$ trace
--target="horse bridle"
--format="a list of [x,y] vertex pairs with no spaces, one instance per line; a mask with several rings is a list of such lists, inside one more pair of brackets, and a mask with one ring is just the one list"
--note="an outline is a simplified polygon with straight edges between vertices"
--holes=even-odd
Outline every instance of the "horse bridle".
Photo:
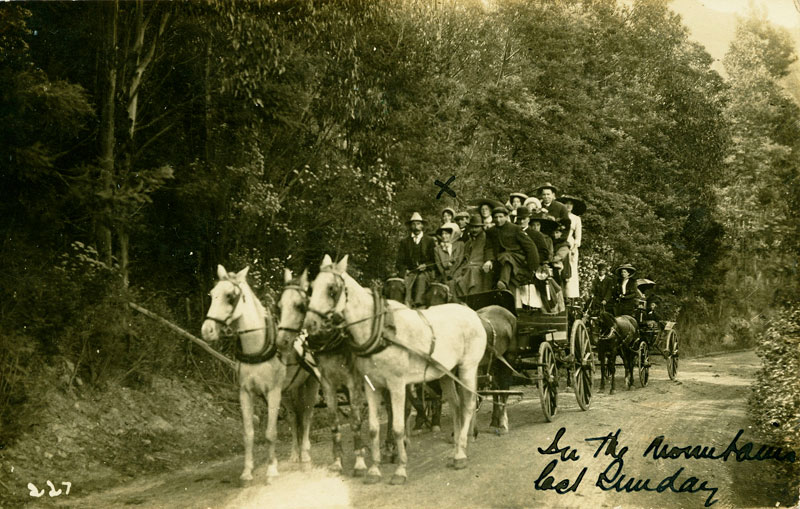
[[346,304],[345,300],[346,292],[345,282],[343,276],[339,272],[327,267],[320,270],[320,273],[325,272],[331,273],[338,279],[339,285],[337,285],[336,294],[333,299],[336,303],[333,308],[332,308],[326,312],[322,312],[310,306],[308,307],[307,311],[319,316],[324,322],[329,322],[335,324],[339,324],[344,322],[343,312]]
[[206,319],[216,322],[223,327],[222,336],[229,337],[234,335],[231,325],[234,319],[233,318],[240,301],[244,299],[244,293],[238,283],[228,280],[228,282],[232,284],[235,290],[235,300],[232,305],[231,311],[228,316],[222,319],[207,314]]
[[[299,285],[291,284],[284,286],[284,290],[294,290],[298,292],[301,296],[303,300],[307,303],[309,299],[306,291],[303,287]],[[278,326],[278,331],[284,331],[292,333],[299,334],[302,332],[302,321],[299,326],[295,328],[282,326]]]

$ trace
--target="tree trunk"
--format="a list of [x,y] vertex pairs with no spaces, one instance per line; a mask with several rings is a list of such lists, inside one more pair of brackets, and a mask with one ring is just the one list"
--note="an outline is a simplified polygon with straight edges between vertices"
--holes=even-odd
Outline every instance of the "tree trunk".
[[100,6],[104,10],[103,23],[103,47],[101,54],[104,83],[101,100],[101,115],[99,131],[99,158],[101,191],[103,195],[103,205],[96,223],[97,249],[100,260],[110,268],[112,264],[112,245],[111,222],[113,213],[111,198],[114,192],[113,186],[115,166],[115,99],[117,83],[117,60],[116,56],[118,13],[118,0]]

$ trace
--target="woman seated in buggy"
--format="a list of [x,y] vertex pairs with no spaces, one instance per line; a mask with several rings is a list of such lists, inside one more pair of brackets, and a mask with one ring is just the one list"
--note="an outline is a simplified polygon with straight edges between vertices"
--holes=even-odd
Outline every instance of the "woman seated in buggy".
[[564,303],[562,290],[553,277],[553,273],[550,264],[553,257],[552,239],[547,235],[557,228],[558,224],[552,217],[542,212],[532,214],[528,211],[519,208],[517,216],[518,223],[524,232],[529,236],[536,246],[539,257],[539,266],[532,272],[532,276],[528,283],[520,286],[516,293],[516,307],[523,308],[540,309],[547,314],[556,314],[564,311]]

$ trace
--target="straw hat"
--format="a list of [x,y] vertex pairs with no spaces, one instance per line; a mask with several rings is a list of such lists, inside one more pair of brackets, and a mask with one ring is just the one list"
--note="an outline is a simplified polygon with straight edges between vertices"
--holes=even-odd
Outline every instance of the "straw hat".
[[409,220],[406,221],[406,224],[416,221],[424,223],[427,223],[427,220],[423,219],[419,212],[413,212]]

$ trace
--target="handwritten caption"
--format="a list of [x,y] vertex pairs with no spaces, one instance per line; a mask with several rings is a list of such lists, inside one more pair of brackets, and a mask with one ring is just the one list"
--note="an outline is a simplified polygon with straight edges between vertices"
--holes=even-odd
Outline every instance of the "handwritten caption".
[[[46,483],[50,490],[47,494],[51,497],[55,497],[59,496],[63,493],[65,495],[69,495],[72,483],[70,482],[63,482],[59,485],[66,486],[66,490],[59,489],[57,490],[54,484],[49,480],[47,480]],[[45,489],[40,490],[32,483],[28,483],[26,487],[30,490],[29,495],[37,498],[42,497],[45,493]]]
[[[603,491],[615,491],[620,493],[647,492],[703,493],[707,495],[703,506],[709,507],[718,501],[715,497],[718,491],[717,487],[710,486],[707,481],[694,476],[685,477],[683,465],[672,474],[657,481],[647,478],[637,478],[624,473],[625,456],[629,449],[620,443],[621,429],[603,436],[586,438],[583,440],[597,446],[592,458],[601,457],[612,460],[597,477],[594,486]],[[770,460],[793,463],[796,459],[795,451],[784,451],[781,447],[762,446],[756,450],[754,443],[749,442],[739,445],[739,440],[744,431],[740,429],[723,452],[717,453],[716,448],[703,445],[673,446],[665,442],[665,435],[654,437],[641,456],[657,460],[703,459],[727,461],[733,459],[738,462]],[[538,448],[540,454],[550,456],[559,456],[547,464],[534,483],[534,489],[543,491],[552,490],[559,494],[565,494],[577,491],[589,468],[584,466],[574,481],[567,478],[557,482],[552,474],[560,462],[581,462],[581,456],[573,446],[568,445],[562,446],[559,442],[566,432],[566,428],[561,427],[548,447],[544,449]]]

